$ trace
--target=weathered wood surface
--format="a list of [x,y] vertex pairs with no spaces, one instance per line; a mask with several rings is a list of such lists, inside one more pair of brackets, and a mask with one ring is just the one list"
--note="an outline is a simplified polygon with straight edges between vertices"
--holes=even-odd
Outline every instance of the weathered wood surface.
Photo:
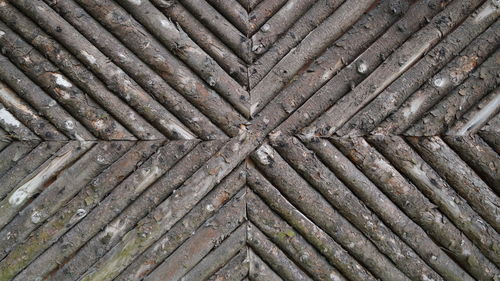
[[111,281],[196,281],[379,280],[450,281],[500,280],[500,106],[499,81],[500,4],[494,0],[104,0],[0,0],[0,280]]

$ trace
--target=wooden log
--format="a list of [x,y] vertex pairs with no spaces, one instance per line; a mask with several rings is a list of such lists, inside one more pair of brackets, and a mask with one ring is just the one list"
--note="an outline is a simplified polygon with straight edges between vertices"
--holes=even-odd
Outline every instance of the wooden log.
[[[70,142],[55,154],[32,173],[24,179],[9,193],[5,199],[0,202],[0,211],[3,215],[0,219],[0,229],[4,227],[17,214],[34,195],[43,192],[43,189],[49,185],[63,170],[70,166],[83,155],[92,147],[92,144],[82,146],[79,142]],[[0,258],[4,257],[5,252],[1,252]]]
[[217,125],[221,127],[225,132],[232,136],[237,134],[239,124],[246,123],[246,119],[242,116],[234,109],[213,90],[177,59],[172,55],[139,24],[128,17],[128,24],[134,25],[135,29],[127,28],[123,24],[121,17],[113,12],[110,14],[116,16],[108,16],[109,11],[106,6],[98,5],[92,0],[77,0],[76,2],[84,8],[107,29],[116,36],[122,39],[122,43],[132,51],[134,52],[151,67],[163,78],[195,105]]
[[202,226],[170,256],[152,272],[144,278],[145,281],[160,280],[166,275],[171,281],[186,280],[202,280],[210,276],[210,269],[206,269],[199,271],[204,264],[210,261],[210,256],[216,252],[218,256],[212,256],[212,263],[223,261],[227,252],[233,255],[245,245],[245,240],[246,225],[242,224],[245,216],[245,202],[242,191],[233,198]]
[[[277,274],[250,248],[248,249],[249,269],[248,275],[251,280],[256,281],[283,281],[283,279]],[[213,281],[215,280],[210,280]]]
[[108,110],[118,119],[133,133],[137,136],[144,139],[155,139],[164,137],[138,114],[124,103],[101,82],[79,61],[62,46],[28,18],[6,1],[2,1],[3,8],[0,14],[0,18],[16,32],[41,52],[58,67],[84,91],[88,93],[92,97],[101,105]]
[[446,254],[425,232],[419,225],[414,222],[397,206],[348,159],[334,146],[326,140],[322,139],[315,142],[306,142],[307,147],[313,150],[316,154],[352,191],[358,197],[372,210],[404,241],[409,245],[433,268],[446,280],[474,280],[469,275]]
[[[286,280],[297,281],[311,281],[313,280],[288,258],[286,254],[284,253],[269,240],[257,227],[250,223],[248,223],[247,232],[247,243],[255,253],[254,257],[260,257],[267,265],[268,263],[270,269]],[[249,276],[257,275],[250,272]],[[270,272],[265,269],[264,273]]]
[[326,233],[320,228],[312,222],[303,214],[299,211],[288,201],[284,198],[276,188],[253,167],[248,167],[248,183],[252,190],[276,212],[285,220],[325,256],[330,263],[341,272],[344,276],[350,280],[377,280],[345,250]]
[[[363,232],[365,236],[369,238],[381,252],[391,259],[396,266],[409,277],[413,279],[423,280],[427,279],[442,280],[442,277],[426,264],[410,246],[418,247],[418,243],[409,243],[409,246],[401,239],[373,212],[344,185],[318,158],[295,138],[277,137],[271,143],[280,154],[293,168],[322,194],[328,201],[333,206],[358,229]],[[441,269],[453,262],[449,259],[446,264],[442,264],[438,267]],[[454,276],[456,281],[462,279],[462,276]]]
[[373,182],[400,208],[413,220],[417,223],[437,242],[446,250],[448,254],[468,272],[473,277],[480,280],[487,280],[498,274],[498,268],[486,258],[474,244],[445,216],[413,185],[409,182],[393,167],[372,147],[362,138],[332,138],[332,140],[337,147],[366,174],[367,177]]
[[498,16],[491,12],[485,16],[480,18],[474,15],[496,10],[492,2],[486,2],[438,44],[413,66],[392,83],[383,91],[370,103],[357,113],[335,133],[340,136],[351,135],[366,135],[372,130],[392,112],[396,110],[411,94],[417,90],[430,78],[473,41],[479,35],[493,23]]
[[263,1],[264,0],[238,0],[240,3],[242,5],[249,11],[253,10],[259,3]]
[[0,272],[2,272],[4,277],[12,278],[44,251],[59,239],[64,233],[68,231],[88,214],[101,200],[105,196],[110,192],[121,179],[132,173],[137,163],[144,161],[162,144],[158,141],[152,142],[142,142],[138,143],[125,154],[78,193],[66,206],[62,208],[43,225],[39,228],[24,242],[16,246],[0,263]]
[[241,33],[239,30],[228,21],[215,9],[205,1],[189,0],[178,0],[184,6],[201,22],[206,26],[241,58],[247,63],[251,63],[252,59],[250,50],[251,46],[251,40],[246,37],[246,34]]
[[25,157],[32,150],[39,145],[39,141],[30,140],[32,141],[16,141],[12,142],[5,148],[0,152],[0,159],[3,159],[0,162],[0,176],[4,176],[8,172],[17,165],[17,163]]
[[248,19],[248,13],[246,9],[236,0],[206,0],[209,4],[215,8],[230,22],[237,28],[238,28],[241,33],[248,36],[249,32]]
[[[239,252],[244,254],[243,258],[246,257],[246,252],[245,247],[246,241],[246,226],[243,224],[219,245],[206,256],[192,269],[184,276],[183,275],[182,280],[190,281],[207,280],[214,273],[232,259]],[[243,260],[240,268],[245,269]],[[236,276],[231,276],[232,280],[236,280]],[[244,277],[243,274],[240,279]],[[246,272],[244,272],[245,276]]]
[[[91,149],[70,167],[61,172],[56,180],[52,183],[37,197],[28,206],[24,208],[22,213],[17,216],[7,225],[0,232],[2,234],[0,241],[2,257],[17,244],[25,240],[31,232],[52,215],[98,174],[112,163],[126,151],[133,143],[129,141],[108,143],[110,142],[99,143]],[[91,146],[93,143],[79,143],[83,146]],[[11,196],[13,204],[18,197]],[[6,280],[11,279],[3,276],[2,279]],[[18,193],[22,196],[24,193]]]
[[498,51],[480,66],[463,84],[456,88],[438,103],[433,106],[421,119],[410,127],[404,134],[410,136],[430,136],[444,134],[449,127],[453,125],[454,121],[458,119],[470,108],[489,92],[495,89],[500,84],[500,71],[497,66],[500,59],[500,51]]
[[245,176],[239,176],[243,170],[240,168],[234,171],[226,178],[198,204],[181,220],[174,225],[174,227],[158,240],[119,275],[115,280],[118,281],[130,281],[142,278],[149,274],[160,263],[171,254],[201,226],[209,217],[213,215],[240,190],[244,187],[245,180]]
[[290,257],[296,264],[300,264],[303,269],[313,278],[317,280],[347,280],[332,266],[328,262],[319,252],[315,249],[298,233],[293,230],[293,228],[273,213],[267,205],[251,191],[246,194],[248,219],[267,236],[267,237]]
[[8,133],[11,139],[23,141],[27,141],[31,140],[36,141],[40,141],[40,138],[25,125],[18,120],[4,105],[0,100],[0,127]]
[[473,169],[492,189],[497,195],[500,194],[500,174],[499,170],[500,160],[500,156],[478,135],[472,135],[470,136],[448,136],[444,137],[444,141],[467,163],[469,167]]
[[446,133],[446,135],[451,136],[457,135],[459,136],[470,135],[474,134],[482,127],[487,123],[490,118],[497,115],[500,111],[500,88],[498,87],[485,97],[459,119],[453,125]]
[[499,255],[500,249],[495,246],[500,244],[500,237],[492,227],[483,223],[481,218],[457,192],[444,180],[400,137],[388,137],[376,136],[369,139],[391,162],[394,166],[404,173],[415,185],[422,193],[432,200],[439,208],[488,258],[496,264],[500,264]]
[[[86,91],[98,102],[116,116],[118,120],[139,131],[143,128],[147,129],[150,125],[136,114],[130,112],[134,111],[128,108],[127,103],[135,110],[170,138],[175,139],[192,139],[196,136],[142,88],[120,68],[113,63],[98,49],[47,5],[43,2],[31,3],[16,0],[17,7],[27,14],[48,33],[55,38],[99,77],[106,86],[101,84],[99,88],[109,87],[116,95],[111,94],[107,91],[108,95],[97,96],[98,89],[92,88]],[[139,137],[143,139],[157,139],[159,134],[150,127],[150,132],[143,132]],[[73,72],[71,68],[66,67],[68,74]],[[82,72],[87,73],[87,69]],[[118,97],[124,101],[123,103]]]
[[[287,1],[273,16],[263,25],[260,28],[251,38],[252,42],[252,50],[254,53],[259,55],[265,53],[277,40],[280,37],[305,13],[315,4],[316,0],[307,0],[305,1],[294,0],[290,1]],[[316,16],[321,17],[322,14]]]
[[408,138],[409,141],[426,161],[456,190],[458,194],[464,198],[479,215],[498,232],[500,231],[500,199],[477,175],[449,146],[440,138],[436,136],[428,138]]
[[[149,0],[142,0],[138,6],[138,2],[131,0],[122,0],[118,2],[140,23],[146,28],[168,48],[172,54],[179,58],[198,74],[199,76],[222,96],[227,99],[230,103],[247,117],[250,97],[247,91],[234,80],[219,66],[215,60],[211,57],[199,46],[198,46],[182,28],[162,14]],[[112,1],[109,1],[109,5],[115,15],[127,19],[126,12],[115,5],[111,5]],[[206,1],[197,1],[203,3]],[[118,12],[123,11],[123,13]]]
[[249,79],[250,88],[254,88],[271,69],[291,50],[305,37],[334,11],[343,1],[331,0],[320,0],[299,19],[292,26],[283,36],[276,40],[274,44],[267,49],[257,48],[253,51],[261,54],[248,69],[249,75],[248,79]]
[[151,0],[154,5],[168,17],[180,25],[200,47],[204,49],[209,55],[215,59],[220,66],[242,85],[248,86],[247,67],[245,62],[241,59],[213,33],[203,24],[197,19],[184,7],[178,2],[170,2],[166,3],[160,0]]
[[226,176],[248,155],[255,145],[255,136],[247,136],[243,133],[240,138],[234,138],[225,144],[218,153],[211,158],[176,190],[176,194],[167,198],[151,212],[149,216],[142,221],[139,227],[128,232],[115,247],[102,258],[80,278],[81,281],[88,280],[109,280],[114,278],[147,248],[157,240],[188,212],[217,184]]
[[288,2],[285,0],[269,0],[261,2],[261,4],[253,8],[249,13],[248,20],[249,18],[248,27],[248,31],[247,35],[253,35],[264,23],[282,7]]
[[10,138],[7,132],[4,130],[0,128],[0,152],[6,147],[9,145],[11,141],[9,140]]
[[[48,95],[37,85],[33,82],[20,70],[10,62],[7,58],[0,54],[0,79],[13,90],[14,90],[19,97],[25,100],[44,117],[57,127],[56,128],[65,134],[69,139],[91,140],[95,140],[95,138],[84,126],[69,113],[54,99]],[[67,126],[67,124],[72,124],[72,126]]]
[[429,83],[424,85],[410,96],[402,105],[399,109],[394,112],[373,130],[371,134],[380,134],[384,135],[391,134],[401,134],[416,121],[422,117],[427,110],[433,106],[448,93],[453,89],[463,83],[476,68],[477,66],[482,64],[490,55],[496,51],[498,44],[496,43],[500,38],[500,23],[496,22],[482,34],[475,39],[472,43],[446,66],[430,79]]
[[[438,1],[426,3],[420,1],[411,6],[409,1],[401,2],[395,14],[392,10],[390,1],[384,1],[368,13],[330,47],[324,54],[314,61],[311,65],[296,81],[292,81],[288,87],[284,89],[279,98],[282,104],[287,105],[284,101],[293,100],[290,96],[300,93],[307,97],[312,96],[308,101],[296,102],[296,104],[304,104],[275,130],[286,134],[295,134],[300,129],[309,124],[326,110],[337,100],[379,66],[390,53],[421,27],[426,17],[431,17],[439,12],[441,6],[437,5]],[[361,68],[364,72],[359,72],[357,68]],[[349,65],[342,70],[344,64]],[[405,29],[397,28],[404,25]]]
[[355,3],[351,2],[346,2],[321,24],[304,38],[299,45],[292,50],[284,57],[280,61],[262,80],[258,85],[251,90],[251,104],[250,113],[252,117],[261,110],[291,79],[301,68],[321,53],[332,43],[338,38],[353,24],[358,20],[369,6],[373,4],[373,0],[360,0]]
[[87,225],[87,231],[99,232],[79,250],[75,257],[65,264],[64,268],[53,274],[54,278],[72,280],[77,278],[94,263],[115,245],[126,232],[135,226],[139,219],[148,214],[162,199],[171,194],[176,183],[165,173],[174,165],[196,145],[197,141],[170,142],[161,148],[124,181],[94,209],[85,221],[82,221],[71,235],[75,235]]
[[[152,186],[152,179],[147,175],[158,173],[154,170],[148,170],[149,164],[144,164],[117,187],[112,190],[114,191],[79,223],[69,231],[17,276],[14,280],[24,280],[41,276],[45,276],[55,269],[69,257],[74,256],[61,268],[53,273],[54,278],[66,280],[75,280],[97,260],[116,244],[127,231],[134,227],[139,220],[149,212],[166,197],[192,173],[202,165],[222,144],[218,141],[213,141],[202,143],[165,174],[162,179]],[[155,164],[167,167],[172,166],[196,141],[182,141],[173,143],[168,148],[171,152],[171,157],[156,157],[155,161],[150,160],[149,165]],[[148,188],[134,203],[133,199],[139,195],[134,191],[137,186],[142,190]]]
[[[63,72],[62,72],[39,52],[23,40],[9,28],[4,23],[0,22],[0,28],[5,34],[0,37],[0,44],[5,52],[5,54],[16,66],[45,90],[59,103],[63,105],[97,136],[104,139],[128,139],[132,140],[136,138],[130,133],[117,121],[100,106],[88,97],[87,94],[71,82]],[[72,127],[73,123],[68,126]]]
[[291,168],[285,161],[273,148],[265,144],[252,153],[252,157],[256,162],[258,167],[264,174],[276,187],[290,202],[296,206],[301,206],[300,210],[332,237],[335,241],[341,245],[376,277],[389,280],[410,280],[384,255],[379,251],[373,243],[369,240],[326,201],[323,196],[312,187]]
[[364,80],[349,93],[341,98],[320,117],[313,122],[310,126],[304,128],[304,132],[312,133],[324,136],[331,136],[357,112],[379,95],[384,89],[405,72],[421,58],[428,51],[441,40],[441,38],[450,32],[470,13],[483,1],[468,1],[466,4],[458,2],[453,2],[440,13],[434,17],[430,23],[416,33],[395,51],[390,56],[381,66],[376,69]]
[[481,129],[478,133],[488,144],[490,146],[500,155],[500,114],[498,114],[494,117],[483,127]]
[[202,139],[221,138],[226,137],[224,133],[218,128],[204,115],[200,112],[181,95],[167,84],[163,79],[126,47],[83,9],[72,1],[46,1],[62,16],[85,36],[93,44],[136,81],[156,99],[178,118],[193,132]]
[[27,103],[20,98],[15,92],[4,83],[0,81],[0,102],[5,106],[8,111],[11,111],[22,124],[26,124],[34,133],[45,140],[60,141],[66,140],[68,139],[49,122]]
[[[242,280],[248,275],[249,269],[248,248],[244,247],[228,262],[209,278],[207,281],[230,280]],[[272,279],[268,281],[273,281]]]
[[[30,174],[47,160],[54,153],[66,143],[64,142],[42,142],[32,150],[24,157],[18,161],[16,165],[11,169],[2,175],[0,177],[0,181],[2,184],[0,188],[0,200],[2,199],[13,189],[27,176]],[[10,144],[11,143],[3,142],[2,143]],[[1,156],[1,150],[0,153]]]

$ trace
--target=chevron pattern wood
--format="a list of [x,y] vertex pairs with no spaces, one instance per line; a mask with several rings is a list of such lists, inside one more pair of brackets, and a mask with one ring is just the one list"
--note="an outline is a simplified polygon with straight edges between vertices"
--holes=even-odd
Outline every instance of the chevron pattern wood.
[[224,281],[352,280],[427,281],[500,280],[500,111],[499,2],[495,0],[21,0],[0,0],[0,280],[33,281],[135,281]]

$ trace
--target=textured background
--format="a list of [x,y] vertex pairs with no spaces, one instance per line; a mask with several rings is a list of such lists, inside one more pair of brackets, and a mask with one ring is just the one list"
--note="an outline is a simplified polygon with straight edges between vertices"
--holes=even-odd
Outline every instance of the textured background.
[[494,0],[4,0],[0,2],[0,281],[133,280],[202,281],[360,280],[428,281],[500,280],[500,177],[498,171],[500,157],[499,28],[500,1]]

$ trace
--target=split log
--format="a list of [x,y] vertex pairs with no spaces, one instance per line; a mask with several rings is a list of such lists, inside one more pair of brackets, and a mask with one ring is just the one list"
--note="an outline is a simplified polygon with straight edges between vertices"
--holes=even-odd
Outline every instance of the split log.
[[[248,86],[247,67],[245,62],[241,59],[213,33],[203,24],[196,19],[189,11],[178,2],[168,3],[166,4],[160,0],[151,0],[154,5],[168,17],[177,23],[189,34],[192,39],[212,57],[216,60],[219,65],[223,68],[235,79],[242,85]],[[220,1],[224,3],[227,1]]]
[[462,116],[462,118],[456,121],[452,127],[445,134],[449,136],[457,135],[462,136],[475,134],[482,127],[487,123],[490,118],[497,115],[500,111],[500,88],[498,87],[491,93],[483,98],[479,103]]
[[36,141],[40,141],[40,138],[25,125],[18,120],[10,111],[6,109],[4,105],[0,100],[0,127],[8,133],[11,139],[23,141],[30,141],[28,140]]
[[369,7],[373,4],[374,0],[360,0],[355,3],[348,1],[341,6],[330,16],[304,38],[299,45],[292,50],[284,57],[280,61],[262,80],[256,87],[251,90],[251,104],[250,113],[252,117],[261,110],[269,101],[273,99],[276,95],[292,78],[305,65],[321,53],[347,30],[350,26],[356,22]]
[[[188,34],[182,30],[180,26],[173,22],[164,15],[148,0],[142,0],[139,2],[132,0],[122,0],[118,2],[141,24],[146,28],[167,47],[170,52],[179,58],[198,74],[199,76],[237,109],[248,117],[248,111],[250,98],[248,92],[228,75],[217,63],[217,62],[192,40]],[[115,15],[126,20],[130,16],[116,5],[112,5],[113,1],[105,2],[100,4],[110,7]],[[205,1],[198,1],[197,6],[206,4]],[[208,10],[204,13],[210,13]]]
[[498,272],[498,268],[486,258],[474,244],[445,216],[413,185],[409,182],[393,167],[372,147],[363,138],[333,138],[332,140],[336,146],[358,166],[366,175],[374,183],[400,208],[413,220],[417,223],[437,242],[446,250],[448,254],[468,272],[473,277],[480,280],[488,280],[493,278]]
[[442,98],[456,87],[463,83],[475,69],[491,56],[497,49],[500,38],[500,22],[496,22],[482,34],[475,39],[472,43],[446,66],[430,79],[429,83],[424,85],[410,96],[402,105],[402,106],[388,117],[372,131],[372,134],[379,134],[383,135],[394,134],[401,134],[416,121],[422,117],[426,111],[440,101]]
[[[109,60],[105,55],[47,5],[42,2],[25,2],[21,0],[15,2],[18,8],[28,15],[47,32],[61,43],[100,78],[107,86],[100,84],[98,89],[93,87],[86,90],[96,101],[100,103],[121,121],[137,131],[141,131],[142,128],[146,129],[151,126],[128,108],[127,104],[129,105],[162,132],[172,139],[192,139],[197,137],[160,104],[154,99],[120,68]],[[154,132],[143,132],[139,137],[145,139],[157,138],[161,134]],[[116,94],[114,96],[107,91],[98,96],[99,88],[104,89],[106,86]],[[81,76],[71,67],[65,67],[67,74],[75,72],[76,77]],[[91,75],[82,65],[81,70],[90,79]],[[79,84],[85,85],[88,79],[84,79]],[[118,96],[128,104],[122,102]],[[72,78],[76,81],[80,80]]]
[[500,157],[479,135],[473,135],[469,136],[448,136],[444,137],[444,141],[467,163],[469,167],[473,169],[499,196],[500,192]]
[[[268,264],[271,272],[276,272],[278,275],[286,280],[295,281],[311,281],[313,280],[288,258],[286,254],[284,253],[269,240],[257,227],[250,223],[248,223],[247,232],[247,242],[248,244],[256,254],[252,256],[261,258],[265,263],[263,264]],[[270,272],[265,269],[264,273]],[[254,275],[251,271],[250,276]]]
[[300,206],[301,211],[326,232],[338,243],[344,247],[348,252],[369,270],[374,275],[379,278],[389,280],[410,280],[383,254],[377,249],[375,245],[348,221],[342,216],[327,202],[325,198],[296,173],[274,149],[268,145],[264,144],[252,154],[252,158],[256,161],[257,165],[276,187],[282,193],[296,206]]
[[266,235],[275,244],[281,249],[292,259],[298,264],[312,277],[317,280],[343,281],[347,280],[332,266],[328,262],[323,256],[302,237],[299,233],[295,232],[293,228],[281,219],[278,215],[274,214],[270,208],[259,198],[251,191],[249,190],[246,195],[248,219]]
[[[44,117],[52,123],[57,129],[65,134],[69,139],[91,140],[95,140],[95,138],[85,127],[61,106],[58,102],[48,95],[37,85],[33,82],[20,70],[10,62],[7,58],[0,54],[0,79],[13,90],[14,90],[19,97],[25,100]],[[70,123],[70,127],[66,125]]]
[[[222,145],[220,141],[202,142],[166,174],[155,185],[148,187],[154,181],[148,175],[157,173],[153,170],[148,170],[149,166],[145,164],[113,190],[114,191],[79,223],[69,231],[17,276],[14,280],[27,280],[41,276],[45,276],[55,269],[78,250],[74,258],[70,260],[60,269],[53,274],[55,278],[65,280],[74,280],[103,255],[118,242],[125,233],[136,225],[137,221],[148,213],[198,168]],[[157,157],[156,161],[150,161],[149,165],[172,166],[196,141],[182,141],[173,143],[168,149],[173,154],[168,157]],[[143,190],[148,188],[135,202],[131,203],[138,194],[133,190],[138,187]],[[78,258],[82,255],[86,258]],[[96,200],[94,204],[100,202]]]
[[[233,280],[242,280],[248,275],[249,271],[249,264],[250,262],[248,257],[248,249],[245,247],[240,250],[241,251],[237,254],[228,262],[207,280],[208,281]],[[275,280],[267,280],[270,281],[277,281]]]
[[[170,256],[152,272],[144,278],[145,281],[160,280],[166,276],[173,281],[203,280],[204,278],[209,276],[210,271],[196,272],[203,264],[210,261],[210,256],[215,252],[219,252],[219,256],[213,257],[212,255],[213,262],[220,262],[224,257],[231,250],[236,252],[244,246],[245,240],[246,225],[242,224],[245,216],[245,202],[242,191],[233,198],[202,226]],[[220,253],[221,250],[227,253]]]
[[[19,184],[24,178],[30,174],[41,165],[66,143],[64,142],[42,142],[32,150],[24,157],[18,161],[16,165],[11,169],[2,175],[0,177],[0,182],[2,183],[0,189],[0,200],[4,198],[7,194]],[[0,156],[4,156],[0,152]],[[4,143],[11,144],[6,142]]]
[[[24,179],[9,193],[5,199],[0,202],[0,211],[2,215],[0,218],[0,229],[4,227],[17,214],[34,195],[42,192],[44,188],[48,185],[65,169],[69,167],[90,149],[92,146],[91,144],[82,146],[79,142],[69,142],[36,170]],[[0,259],[4,257],[5,251],[0,254]]]
[[499,50],[486,61],[461,85],[455,89],[438,103],[433,106],[422,118],[408,129],[404,134],[410,136],[430,136],[439,135],[445,133],[447,129],[471,107],[478,102],[481,98],[500,84],[500,70],[498,67],[498,61],[500,61],[500,52]]
[[[411,94],[417,90],[430,78],[473,41],[479,35],[493,23],[494,23],[498,15],[494,13],[495,7],[491,1],[487,1],[462,23],[430,51],[412,67],[393,82],[383,91],[369,104],[364,108],[358,112],[335,133],[340,136],[351,135],[355,136],[360,135],[366,135],[372,130],[392,112],[396,110]],[[486,11],[487,15],[482,17],[474,16],[478,14],[484,14]]]
[[229,22],[215,9],[205,1],[193,0],[177,0],[183,5],[201,22],[205,25],[219,38],[226,44],[242,59],[247,63],[251,63],[252,59],[250,50],[251,46],[251,40],[249,39]]
[[269,49],[255,48],[255,52],[262,55],[259,58],[255,60],[253,64],[249,66],[249,82],[250,88],[254,88],[271,69],[291,50],[304,39],[307,35],[324,21],[329,15],[333,13],[338,6],[343,2],[339,0],[320,0],[315,4],[300,18],[290,28],[281,38],[277,38],[272,46],[267,46]]
[[500,232],[500,199],[477,175],[452,149],[448,147],[444,141],[440,137],[420,138],[415,138],[409,137],[409,141],[426,161],[456,190],[458,194],[464,198],[478,214],[498,232]]
[[67,138],[33,108],[19,97],[15,92],[4,83],[0,81],[0,101],[22,124],[26,124],[34,133],[45,140],[60,141],[67,140]]
[[495,245],[500,245],[500,237],[492,227],[483,223],[481,218],[457,192],[444,180],[400,137],[389,137],[375,136],[368,140],[387,157],[396,168],[404,173],[420,191],[430,199],[476,246],[492,261],[497,265],[500,264],[500,249]]
[[325,136],[331,136],[347,122],[357,112],[375,98],[388,86],[418,61],[428,51],[441,40],[441,37],[446,35],[462,22],[464,18],[474,10],[482,1],[476,0],[469,1],[465,4],[460,2],[453,2],[449,5],[440,13],[434,17],[430,23],[416,33],[400,47],[392,53],[388,59],[350,92],[341,98],[320,117],[314,121],[311,125],[303,129],[304,132]]
[[69,230],[91,212],[94,207],[115,187],[116,183],[129,174],[136,168],[136,164],[145,160],[154,152],[157,150],[161,142],[139,142],[125,154],[78,193],[67,205],[62,208],[43,225],[39,228],[25,241],[14,248],[0,263],[0,271],[5,277],[12,278],[44,251],[59,239],[63,234]]
[[[53,97],[59,103],[65,107],[73,114],[94,134],[103,139],[135,139],[133,135],[129,132],[100,106],[88,97],[87,94],[71,82],[64,73],[63,73],[39,52],[23,40],[2,22],[0,22],[0,29],[4,33],[0,38],[0,45],[5,52],[5,55],[22,71]],[[67,122],[66,126],[72,127],[74,125]],[[80,135],[77,139],[83,139]]]
[[93,44],[136,81],[144,89],[150,93],[163,105],[186,125],[192,131],[202,139],[223,138],[227,136],[182,96],[168,85],[165,81],[131,51],[127,48],[115,37],[106,30],[83,9],[72,1],[46,1],[62,16],[81,33]]
[[119,281],[133,281],[144,277],[154,270],[156,266],[171,254],[201,226],[209,217],[214,215],[220,208],[240,190],[244,187],[245,177],[239,176],[242,169],[237,169],[225,179],[186,215],[183,219],[178,222],[162,237],[158,240],[147,250],[143,253],[114,280]]
[[312,222],[281,195],[277,189],[253,167],[248,167],[248,183],[252,190],[257,194],[276,212],[303,236],[327,258],[328,262],[337,268],[344,276],[350,280],[363,281],[372,280],[376,280],[369,272],[352,257],[334,240],[320,228]]
[[[123,25],[123,21],[118,10],[117,11],[108,9],[107,6],[96,3],[92,0],[77,0],[76,2],[84,8],[105,27],[117,37],[122,39],[123,44],[135,53],[158,73],[163,78],[195,105],[206,115],[227,133],[233,136],[237,134],[239,124],[246,123],[246,119],[242,116],[188,68],[180,62],[172,55],[139,24],[129,16],[127,25]],[[134,26],[134,28],[129,28],[129,26]]]
[[[286,135],[295,134],[298,130],[311,123],[335,102],[380,65],[389,54],[421,27],[427,17],[431,17],[441,10],[440,1],[433,0],[428,3],[419,1],[410,7],[411,1],[401,1],[395,13],[392,9],[391,1],[384,1],[360,20],[317,59],[311,65],[296,81],[292,81],[288,87],[284,89],[279,98],[284,107],[290,100],[296,100],[289,97],[298,93],[304,93],[303,101],[295,104],[304,104],[287,120],[276,129]],[[308,102],[304,99],[312,95]],[[349,65],[341,70],[344,64]],[[443,2],[444,6],[449,2]]]
[[474,280],[470,276],[447,255],[425,232],[419,225],[414,222],[397,206],[374,184],[360,171],[356,168],[352,162],[348,159],[334,146],[326,140],[322,139],[306,143],[307,147],[313,150],[316,154],[352,191],[358,197],[372,210],[404,241],[409,245],[433,268],[446,280]]

